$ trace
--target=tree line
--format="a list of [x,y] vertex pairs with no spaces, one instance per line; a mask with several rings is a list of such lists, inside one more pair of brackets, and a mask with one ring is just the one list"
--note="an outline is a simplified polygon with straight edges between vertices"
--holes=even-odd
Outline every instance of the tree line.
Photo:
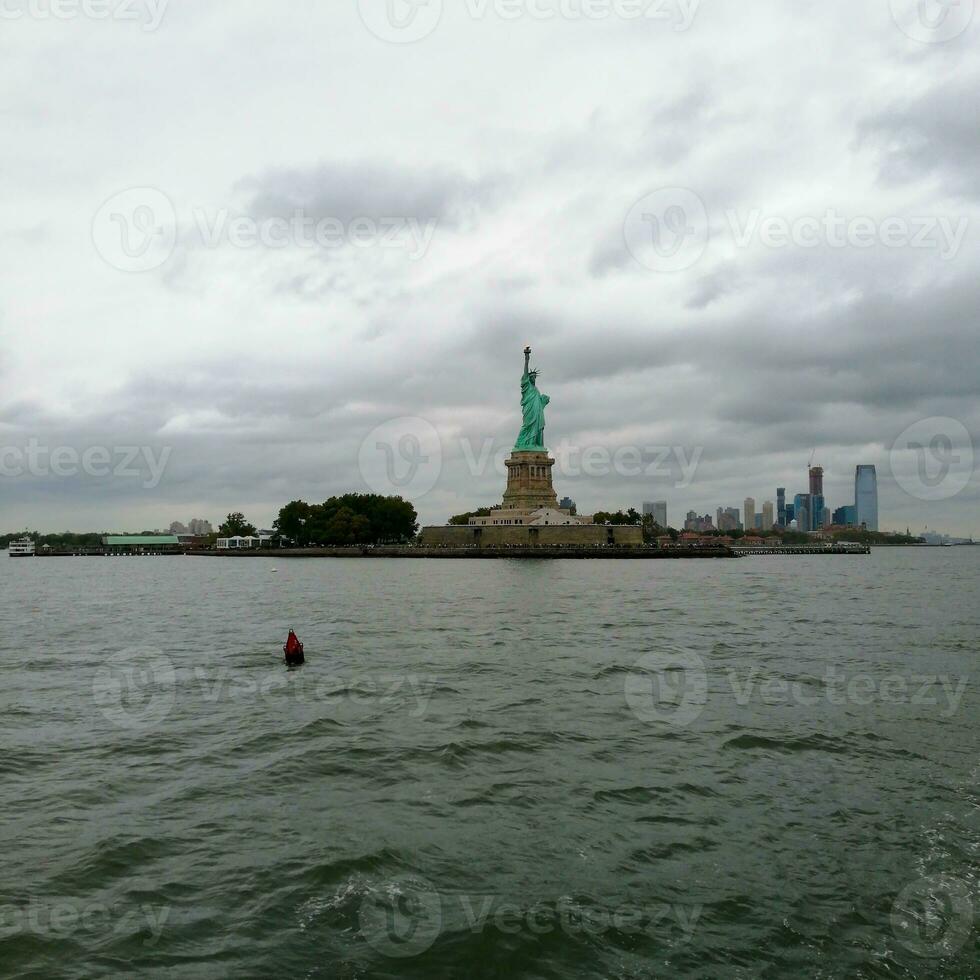
[[[370,544],[400,544],[412,541],[419,531],[417,512],[412,504],[399,497],[349,493],[315,505],[298,499],[283,507],[273,525],[277,535],[271,545],[334,546]],[[97,548],[101,546],[103,536],[112,532],[41,534],[35,531],[0,534],[0,549],[6,550],[12,541],[30,537],[38,549],[48,546],[53,549],[84,548]],[[212,547],[218,538],[255,536],[256,528],[240,511],[228,514],[218,531],[207,537]],[[148,535],[160,533],[155,531],[137,532]]]
[[377,495],[351,493],[329,499],[321,504],[310,504],[301,500],[291,502],[282,508],[273,526],[281,538],[299,546],[340,546],[362,544],[399,544],[414,540],[419,528],[417,514],[413,505],[399,497],[388,497]]

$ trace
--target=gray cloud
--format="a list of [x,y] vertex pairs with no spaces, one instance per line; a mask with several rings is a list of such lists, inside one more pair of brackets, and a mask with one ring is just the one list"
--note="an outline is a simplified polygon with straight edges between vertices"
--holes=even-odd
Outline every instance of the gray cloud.
[[504,187],[504,181],[498,177],[472,180],[459,173],[436,168],[416,170],[368,161],[354,163],[325,162],[313,167],[271,169],[259,175],[241,178],[235,188],[248,197],[246,212],[257,218],[276,216],[287,217],[297,210],[302,210],[313,219],[336,218],[347,223],[358,217],[382,218],[390,216],[413,217],[423,221],[437,221],[456,229],[473,220],[481,208],[491,206]]
[[887,184],[900,184],[937,178],[945,190],[963,198],[980,199],[980,118],[977,93],[980,89],[980,70],[974,70],[944,77],[923,91],[889,105],[863,119],[858,128],[859,145],[872,146],[878,155],[881,180]]

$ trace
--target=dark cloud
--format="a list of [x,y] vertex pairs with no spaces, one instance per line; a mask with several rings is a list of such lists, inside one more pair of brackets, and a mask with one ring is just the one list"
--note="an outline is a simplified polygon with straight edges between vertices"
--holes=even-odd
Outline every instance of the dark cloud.
[[895,102],[861,120],[858,127],[858,146],[871,146],[878,155],[881,180],[886,184],[912,183],[928,179],[940,180],[943,190],[962,198],[980,199],[980,109],[980,69],[966,73],[946,75],[927,89]]
[[382,164],[368,160],[355,163],[324,162],[313,167],[271,169],[259,175],[246,177],[237,182],[235,189],[248,197],[246,212],[257,219],[275,216],[288,217],[298,209],[315,220],[334,218],[346,223],[358,218],[410,217],[423,221],[437,221],[447,227],[459,228],[473,221],[481,209],[492,206],[504,189],[506,183],[501,177],[473,179],[456,172],[435,168],[423,170]]
[[725,297],[737,289],[739,278],[737,268],[732,264],[726,264],[699,279],[687,304],[690,309],[704,309],[716,301]]

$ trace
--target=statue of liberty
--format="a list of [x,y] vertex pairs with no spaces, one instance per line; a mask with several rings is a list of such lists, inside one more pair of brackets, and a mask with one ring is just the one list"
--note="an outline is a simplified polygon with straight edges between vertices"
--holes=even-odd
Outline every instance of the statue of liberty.
[[544,409],[550,402],[550,397],[541,393],[538,389],[536,383],[539,372],[530,370],[531,347],[527,347],[524,352],[525,358],[524,374],[521,381],[523,424],[514,451],[528,451],[545,452],[544,439],[545,420]]

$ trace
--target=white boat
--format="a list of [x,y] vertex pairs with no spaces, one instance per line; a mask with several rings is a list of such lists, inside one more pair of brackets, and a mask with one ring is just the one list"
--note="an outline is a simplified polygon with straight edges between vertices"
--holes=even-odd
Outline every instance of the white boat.
[[26,538],[16,541],[9,542],[8,550],[8,554],[10,558],[21,557],[34,557],[36,552],[35,548],[35,544],[33,540]]

